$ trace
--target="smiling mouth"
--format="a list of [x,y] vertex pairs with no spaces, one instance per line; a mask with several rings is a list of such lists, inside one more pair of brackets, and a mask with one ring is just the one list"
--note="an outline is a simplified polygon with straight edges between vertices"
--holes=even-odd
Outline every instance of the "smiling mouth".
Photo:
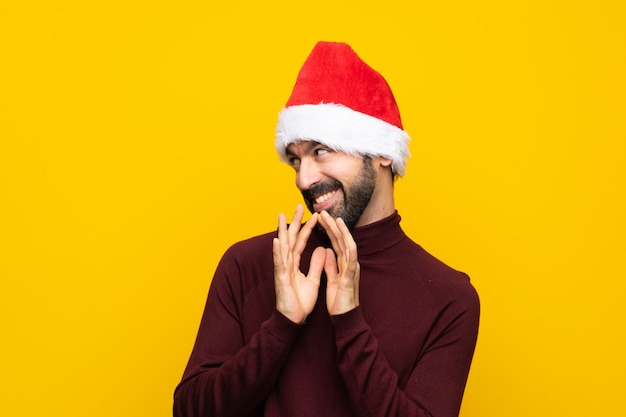
[[331,198],[333,195],[337,190],[331,190],[333,191],[328,192],[317,197],[313,200],[315,204],[320,204]]

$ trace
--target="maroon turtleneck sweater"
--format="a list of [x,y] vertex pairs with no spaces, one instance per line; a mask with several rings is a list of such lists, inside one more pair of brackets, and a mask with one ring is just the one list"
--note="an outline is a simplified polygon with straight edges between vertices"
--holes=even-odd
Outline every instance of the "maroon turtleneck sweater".
[[[361,268],[359,307],[342,315],[328,316],[325,299],[325,283],[323,279],[316,306],[304,325],[295,325],[276,310],[273,273],[272,240],[276,233],[265,234],[233,245],[224,255],[215,273],[195,345],[182,380],[176,389],[174,399],[174,417],[245,416],[327,417],[352,416],[419,416],[450,417],[458,415],[477,337],[479,317],[478,297],[467,276],[446,266],[408,238],[400,227],[400,216],[396,213],[381,221],[353,230]],[[312,251],[317,246],[331,247],[322,232],[315,231],[302,257],[301,269],[306,273]]]

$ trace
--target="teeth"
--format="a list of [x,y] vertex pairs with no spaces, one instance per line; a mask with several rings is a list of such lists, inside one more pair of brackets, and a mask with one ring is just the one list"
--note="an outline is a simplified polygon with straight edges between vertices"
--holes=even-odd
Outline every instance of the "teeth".
[[314,201],[317,204],[321,203],[329,199],[334,193],[334,191],[331,191],[316,198]]

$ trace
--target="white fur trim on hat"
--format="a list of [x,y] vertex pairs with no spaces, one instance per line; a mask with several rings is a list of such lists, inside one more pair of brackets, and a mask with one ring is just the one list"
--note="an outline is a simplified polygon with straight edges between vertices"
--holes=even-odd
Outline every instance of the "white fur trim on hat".
[[292,106],[285,108],[279,113],[275,144],[282,161],[287,161],[286,149],[289,144],[304,141],[315,141],[325,145],[334,150],[354,155],[358,154],[384,157],[392,160],[392,169],[395,174],[403,176],[406,170],[406,160],[409,155],[408,143],[410,139],[409,135],[403,130],[382,120],[334,103],[322,103],[317,105],[309,104]]

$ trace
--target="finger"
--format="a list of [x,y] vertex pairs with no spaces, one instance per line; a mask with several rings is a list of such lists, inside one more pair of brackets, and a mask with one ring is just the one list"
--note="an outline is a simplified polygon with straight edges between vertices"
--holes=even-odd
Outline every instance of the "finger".
[[330,214],[329,215],[326,211],[322,211],[319,216],[319,222],[325,230],[334,248],[337,244],[338,234],[338,229],[335,224],[335,221]]
[[339,229],[342,234],[343,241],[345,246],[344,258],[346,262],[344,266],[347,273],[354,278],[356,284],[358,287],[359,271],[358,256],[357,245],[352,236],[349,230],[341,218],[337,220],[337,225]]
[[322,271],[324,268],[326,260],[325,259],[327,255],[326,250],[322,247],[317,247],[314,251],[311,258],[307,279],[309,279],[319,284],[320,279]]
[[281,252],[281,246],[280,242],[278,238],[274,238],[272,244],[273,255],[273,259],[275,278],[283,275],[285,271],[283,258]]
[[335,220],[331,215],[324,211],[320,215],[320,222],[326,231],[329,238],[331,242],[333,248],[337,254],[342,254],[344,251],[344,245],[343,238]]
[[357,257],[357,246],[351,233],[344,221],[340,218],[337,218],[336,224],[341,234],[341,236],[346,253],[350,261],[356,261]]
[[332,249],[327,248],[326,251],[325,257],[324,270],[327,276],[329,282],[334,282],[338,274],[338,267],[337,263],[336,256]]
[[294,245],[296,241],[296,237],[300,229],[304,210],[303,206],[300,204],[298,204],[288,228],[290,246]]
[[319,217],[318,213],[314,213],[311,217],[305,224],[302,228],[297,236],[296,241],[294,245],[293,252],[297,254],[301,254],[305,247],[311,234],[313,229],[317,223]]
[[286,221],[285,214],[279,214],[278,229],[278,238],[280,247],[280,251],[281,257],[284,262],[289,252],[289,239]]

